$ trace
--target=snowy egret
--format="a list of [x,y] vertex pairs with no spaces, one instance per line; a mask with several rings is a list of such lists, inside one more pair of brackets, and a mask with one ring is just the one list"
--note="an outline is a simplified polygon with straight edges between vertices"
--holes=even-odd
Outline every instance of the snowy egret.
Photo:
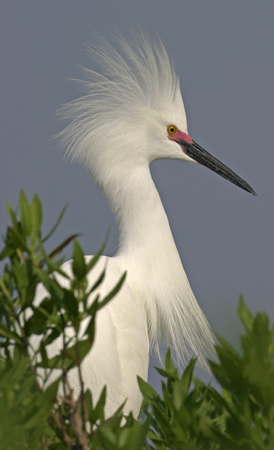
[[[256,195],[253,189],[242,179],[201,147],[188,135],[186,115],[177,76],[167,53],[160,41],[152,42],[142,35],[129,42],[120,35],[118,51],[102,38],[90,49],[97,63],[101,64],[102,74],[85,68],[86,78],[84,85],[87,94],[62,108],[61,116],[70,122],[61,134],[61,143],[67,147],[67,154],[84,164],[105,195],[118,223],[120,235],[118,254],[111,258],[103,256],[92,275],[95,279],[107,262],[107,274],[101,292],[105,293],[113,287],[123,273],[127,271],[126,281],[118,295],[104,308],[99,312],[94,346],[83,362],[83,374],[85,387],[89,387],[97,398],[104,385],[108,386],[106,414],[110,415],[127,398],[125,412],[133,411],[134,417],[138,416],[142,398],[138,388],[136,376],[147,379],[150,351],[154,350],[159,356],[161,343],[170,344],[174,356],[179,364],[190,356],[197,355],[200,366],[207,367],[206,356],[214,354],[214,340],[210,327],[193,294],[180,259],[161,200],[150,174],[149,164],[156,159],[165,158],[200,163],[245,190]],[[70,384],[78,391],[76,369],[70,374]],[[69,261],[62,267],[67,273],[71,273],[71,265]],[[60,341],[50,349],[50,354],[58,352]],[[41,286],[37,299],[45,295]]]

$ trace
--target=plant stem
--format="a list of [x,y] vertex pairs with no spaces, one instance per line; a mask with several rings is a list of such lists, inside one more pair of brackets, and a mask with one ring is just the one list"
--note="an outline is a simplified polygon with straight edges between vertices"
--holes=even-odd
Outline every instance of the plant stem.
[[56,413],[52,412],[51,415],[55,423],[62,433],[63,437],[67,450],[72,450],[72,442],[70,436],[69,436],[64,428],[62,423],[58,416],[57,417]]

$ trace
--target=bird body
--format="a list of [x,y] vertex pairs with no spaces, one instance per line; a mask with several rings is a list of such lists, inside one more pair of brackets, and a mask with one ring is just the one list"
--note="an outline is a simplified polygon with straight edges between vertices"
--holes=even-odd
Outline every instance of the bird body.
[[[106,417],[110,417],[123,402],[128,399],[124,408],[125,413],[133,412],[134,416],[138,417],[142,399],[137,382],[137,374],[147,381],[149,360],[149,342],[146,323],[134,295],[129,287],[128,283],[124,283],[118,295],[97,314],[94,344],[90,352],[82,363],[82,373],[85,389],[90,388],[94,401],[98,401],[101,392],[104,386],[107,385],[107,394],[105,410]],[[102,256],[92,271],[92,276],[88,276],[88,289],[98,279],[104,269],[107,268],[105,278],[99,289],[94,292],[95,297],[98,293],[103,296],[110,292],[126,269],[113,258]],[[68,372],[69,385],[73,388],[75,398],[79,398],[80,390],[79,377],[77,367]],[[53,357],[63,349],[62,335],[51,344],[47,348],[48,357]],[[48,291],[40,284],[36,296],[36,306],[46,296]],[[72,276],[71,261],[67,261],[61,268],[67,275]],[[55,370],[50,376],[45,386],[47,386],[60,376],[60,370]],[[56,279],[65,287],[69,288],[70,281],[56,273]],[[80,333],[86,327],[86,321],[83,321]],[[63,396],[62,384],[60,384],[59,395]],[[66,329],[66,335],[70,338],[70,329]],[[38,369],[39,374],[43,376],[44,370]],[[90,260],[92,256],[86,256],[86,263]]]
[[[200,366],[207,368],[206,356],[214,354],[214,338],[210,327],[193,294],[180,259],[161,200],[150,173],[149,164],[156,159],[164,158],[200,162],[244,189],[255,194],[251,187],[229,169],[209,154],[191,139],[187,132],[186,116],[178,79],[166,51],[160,42],[152,43],[142,35],[130,42],[119,36],[120,52],[101,38],[92,49],[93,57],[101,66],[102,74],[85,69],[88,80],[83,83],[87,92],[85,96],[72,102],[61,109],[60,115],[71,122],[60,135],[61,143],[67,147],[68,155],[84,164],[105,195],[117,221],[120,235],[118,253],[112,258],[102,257],[95,270],[99,272],[107,262],[106,278],[100,292],[104,295],[115,285],[123,273],[127,272],[126,281],[117,296],[99,312],[94,346],[83,362],[83,372],[85,387],[89,387],[97,398],[103,386],[107,383],[108,391],[107,416],[111,415],[126,398],[125,412],[132,410],[137,418],[142,399],[136,380],[137,374],[147,381],[149,352],[154,350],[160,358],[162,344],[170,345],[178,365],[184,363],[187,358],[197,355]],[[61,347],[61,337],[58,344],[54,342],[48,352],[54,355]],[[71,371],[71,384],[77,390],[76,372]],[[71,273],[71,265],[68,261],[63,267],[64,272]],[[91,285],[97,277],[93,270],[88,280]],[[41,286],[37,298],[39,302],[45,293]],[[64,284],[69,281],[60,278]]]

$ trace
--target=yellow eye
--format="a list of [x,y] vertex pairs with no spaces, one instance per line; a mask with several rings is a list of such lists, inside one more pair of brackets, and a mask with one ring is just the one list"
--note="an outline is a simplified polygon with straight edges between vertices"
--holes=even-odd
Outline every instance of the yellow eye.
[[170,125],[167,127],[167,131],[169,135],[175,134],[177,131],[177,127],[174,125]]

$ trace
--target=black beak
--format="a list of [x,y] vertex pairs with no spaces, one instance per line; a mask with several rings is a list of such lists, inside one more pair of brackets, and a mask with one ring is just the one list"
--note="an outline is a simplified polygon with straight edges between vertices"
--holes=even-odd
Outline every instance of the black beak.
[[194,141],[190,143],[184,140],[180,140],[176,142],[178,142],[182,147],[186,155],[188,156],[197,162],[207,167],[211,170],[215,172],[224,178],[248,192],[256,196],[257,196],[256,192],[254,191],[252,187],[236,174],[234,172],[205,150]]

